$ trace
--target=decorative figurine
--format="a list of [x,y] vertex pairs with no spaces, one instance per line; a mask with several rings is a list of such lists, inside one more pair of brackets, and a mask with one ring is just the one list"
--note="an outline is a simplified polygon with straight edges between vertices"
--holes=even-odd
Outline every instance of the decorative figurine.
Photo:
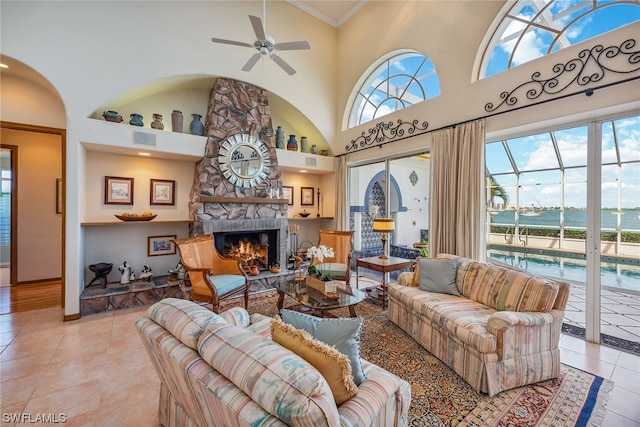
[[135,274],[130,266],[128,266],[126,260],[123,264],[118,267],[118,271],[119,270],[121,274],[121,278],[120,283],[122,284],[126,284],[134,280],[135,280]]
[[152,281],[153,273],[152,274],[152,269],[146,265],[145,265],[142,270],[139,277],[140,280]]

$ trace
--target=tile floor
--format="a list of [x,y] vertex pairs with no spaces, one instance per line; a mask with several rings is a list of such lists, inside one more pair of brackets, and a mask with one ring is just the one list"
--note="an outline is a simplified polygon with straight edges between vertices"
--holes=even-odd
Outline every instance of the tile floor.
[[[73,322],[61,322],[63,312],[59,307],[12,314],[0,315],[0,407],[3,419],[0,424],[6,426],[20,425],[5,419],[11,414],[24,414],[54,416],[66,415],[66,426],[128,427],[158,426],[157,403],[159,388],[159,381],[134,326],[134,322],[142,316],[146,306],[87,316]],[[615,386],[608,404],[604,426],[626,427],[640,425],[640,357],[611,348],[590,343],[564,334],[560,342],[563,362],[615,381]]]

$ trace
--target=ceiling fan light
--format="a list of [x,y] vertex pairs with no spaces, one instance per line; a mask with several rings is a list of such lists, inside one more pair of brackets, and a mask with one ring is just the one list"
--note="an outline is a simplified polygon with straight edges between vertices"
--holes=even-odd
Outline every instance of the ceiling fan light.
[[269,53],[269,49],[267,47],[263,46],[259,49],[260,54],[263,55],[267,55]]

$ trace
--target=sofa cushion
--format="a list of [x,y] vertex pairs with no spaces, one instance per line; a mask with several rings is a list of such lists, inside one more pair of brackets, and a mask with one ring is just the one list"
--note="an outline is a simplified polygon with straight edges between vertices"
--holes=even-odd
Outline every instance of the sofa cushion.
[[355,395],[358,390],[353,380],[350,363],[347,356],[319,341],[306,332],[283,322],[279,319],[275,319],[272,324],[272,339],[277,343],[297,354],[317,369],[330,386],[336,404],[340,405]]
[[365,378],[360,359],[360,333],[362,328],[363,322],[362,318],[321,318],[314,316],[285,309],[282,309],[280,313],[283,321],[299,329],[306,331],[314,338],[330,346],[334,347],[341,353],[346,355],[350,361],[353,378],[356,385],[360,385]]
[[419,258],[419,289],[426,291],[449,294],[459,296],[460,294],[456,287],[456,275],[458,263],[457,259],[443,260],[423,258]]
[[426,322],[439,330],[451,335],[482,353],[496,353],[497,345],[496,337],[487,330],[488,319],[497,311],[487,306],[469,299],[446,294],[423,291],[418,288],[401,286],[389,286],[389,292],[390,298],[393,302],[409,312],[419,313],[421,321]]
[[279,345],[268,338],[242,328],[227,324],[216,324],[204,331],[198,342],[198,350],[202,358],[217,371],[227,378],[268,412],[289,425],[300,426],[329,425],[339,425],[339,417],[330,387],[320,373],[301,357]]
[[213,324],[226,323],[224,319],[210,310],[204,307],[187,300],[174,298],[166,298],[148,307],[147,312],[149,317],[166,329],[183,343],[194,350],[197,348],[197,342],[200,336],[207,327]]
[[466,297],[500,311],[537,312],[547,312],[551,310],[558,294],[559,286],[556,282],[521,271],[505,267],[477,262],[469,259],[459,258],[459,265],[456,279],[462,294]]

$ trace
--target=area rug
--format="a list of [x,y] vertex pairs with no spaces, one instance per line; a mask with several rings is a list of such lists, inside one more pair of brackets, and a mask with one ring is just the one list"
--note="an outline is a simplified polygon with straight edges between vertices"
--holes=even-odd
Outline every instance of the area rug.
[[[613,386],[612,382],[566,365],[562,365],[560,378],[502,392],[492,397],[475,392],[463,379],[438,359],[427,351],[388,319],[386,311],[372,301],[366,301],[356,306],[356,313],[364,318],[364,326],[361,335],[361,357],[408,381],[411,385],[412,398],[409,413],[409,426],[463,427],[488,426],[546,427],[575,426],[600,426],[604,417],[606,401]],[[250,295],[249,312],[274,316],[277,312],[277,294],[274,290]],[[242,298],[221,304],[222,310],[243,304]],[[348,316],[347,308],[333,311],[335,315]],[[296,301],[286,296],[284,307],[294,305]]]

